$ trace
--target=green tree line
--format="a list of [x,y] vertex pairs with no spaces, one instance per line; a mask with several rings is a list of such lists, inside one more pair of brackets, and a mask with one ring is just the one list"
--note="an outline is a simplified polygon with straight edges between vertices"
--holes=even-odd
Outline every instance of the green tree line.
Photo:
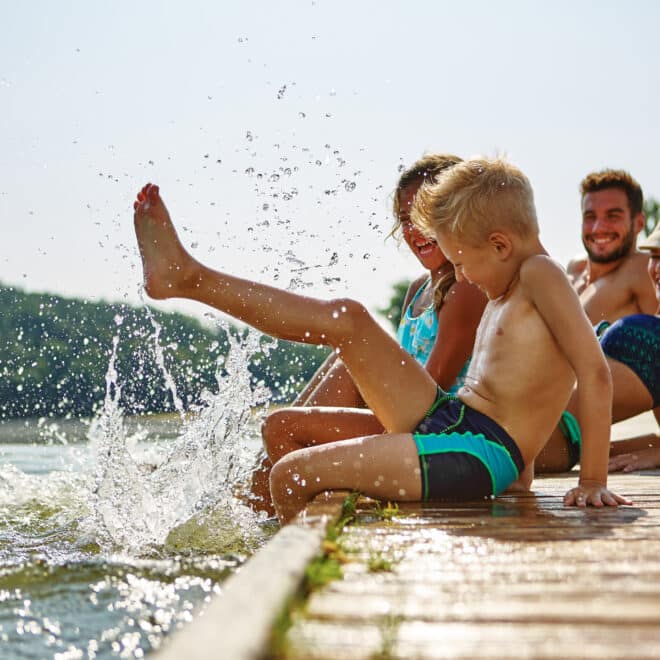
[[[105,396],[105,377],[111,356],[114,336],[118,337],[116,364],[122,407],[128,414],[170,411],[174,409],[173,401],[155,357],[154,336],[159,327],[158,343],[162,348],[164,363],[176,385],[178,395],[186,408],[199,403],[202,390],[217,391],[216,374],[228,350],[227,329],[206,327],[197,320],[178,313],[166,313],[150,308],[90,301],[47,294],[27,293],[17,288],[0,285],[0,419],[20,417],[87,416],[92,415]],[[272,390],[275,400],[291,400],[303,382],[308,380],[328,353],[326,349],[287,342],[279,342],[266,354],[256,354],[250,363],[249,369],[255,382],[262,382]],[[228,331],[243,338],[247,330],[228,325]]]

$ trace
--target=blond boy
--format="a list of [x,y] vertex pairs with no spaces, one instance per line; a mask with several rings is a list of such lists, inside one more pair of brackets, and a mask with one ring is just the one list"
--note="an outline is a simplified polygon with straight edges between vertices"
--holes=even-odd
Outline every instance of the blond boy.
[[347,299],[325,301],[309,298],[212,270],[195,260],[182,246],[155,185],[144,186],[135,203],[135,227],[144,267],[145,289],[154,298],[181,297],[201,301],[278,338],[332,346],[341,356],[364,399],[388,432],[290,452],[274,465],[271,475],[271,494],[280,521],[288,522],[320,491],[353,488],[375,498],[404,501],[495,496],[522,476],[529,478],[535,457],[558,420],[577,378],[583,427],[583,455],[579,485],[568,492],[564,503],[578,506],[629,503],[606,488],[611,394],[610,372],[580,303],[561,269],[548,258],[539,240],[531,187],[521,171],[501,160],[471,160],[452,168],[437,184],[422,192],[415,214],[416,221],[437,240],[444,253],[454,263],[458,280],[465,278],[483,289],[489,299],[479,330],[466,386],[454,398],[440,391],[430,375],[393,340],[358,302]]

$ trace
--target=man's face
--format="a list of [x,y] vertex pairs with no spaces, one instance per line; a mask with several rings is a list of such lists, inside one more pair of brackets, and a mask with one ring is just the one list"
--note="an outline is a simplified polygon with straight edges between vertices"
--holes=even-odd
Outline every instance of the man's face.
[[609,188],[600,191],[585,193],[582,202],[582,241],[591,262],[599,263],[608,263],[619,260],[629,254],[633,249],[638,231],[636,219],[632,218],[626,194],[621,188]]

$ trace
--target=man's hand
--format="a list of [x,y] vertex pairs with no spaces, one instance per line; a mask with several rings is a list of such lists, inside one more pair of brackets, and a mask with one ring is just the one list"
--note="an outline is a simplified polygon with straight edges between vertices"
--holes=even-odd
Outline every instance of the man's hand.
[[612,457],[609,459],[608,468],[610,472],[620,471],[627,472],[631,472],[636,470],[651,469],[660,466],[660,448],[648,448]]

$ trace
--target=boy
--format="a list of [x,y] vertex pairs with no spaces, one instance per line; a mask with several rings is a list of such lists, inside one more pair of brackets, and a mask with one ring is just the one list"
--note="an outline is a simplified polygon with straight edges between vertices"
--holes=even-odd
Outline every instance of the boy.
[[504,161],[471,160],[448,170],[438,183],[422,191],[413,214],[421,228],[436,238],[444,254],[454,263],[458,280],[467,279],[481,288],[489,298],[476,338],[473,360],[464,385],[456,399],[439,390],[430,375],[391,338],[359,303],[348,299],[320,301],[214,271],[195,260],[182,246],[155,185],[145,185],[135,203],[135,227],[143,263],[145,288],[153,298],[181,297],[201,301],[278,338],[332,346],[347,366],[364,399],[388,432],[294,451],[276,463],[271,474],[271,493],[280,522],[289,522],[320,491],[353,488],[375,498],[404,501],[496,495],[518,478],[529,479],[535,457],[557,422],[577,378],[584,426],[582,470],[579,485],[566,494],[565,504],[578,506],[629,503],[606,489],[611,393],[609,370],[577,297],[560,268],[548,259],[539,241],[531,185],[520,171]]

